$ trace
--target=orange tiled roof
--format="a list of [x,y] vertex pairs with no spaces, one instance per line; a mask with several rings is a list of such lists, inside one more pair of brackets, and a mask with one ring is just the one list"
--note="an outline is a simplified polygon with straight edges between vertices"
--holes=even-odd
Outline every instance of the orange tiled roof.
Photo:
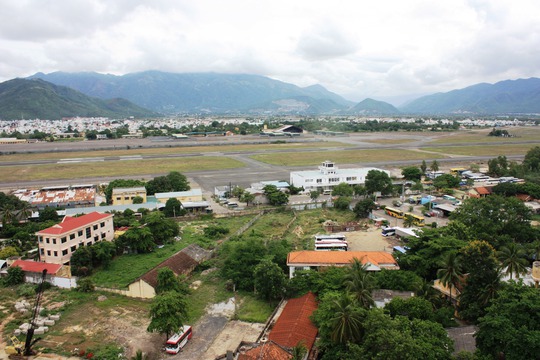
[[25,272],[41,273],[45,270],[47,270],[47,274],[52,275],[56,274],[62,266],[61,264],[55,264],[25,260],[16,260],[10,267],[19,267]]
[[291,348],[297,346],[300,342],[310,351],[317,336],[317,327],[311,322],[310,317],[313,312],[318,306],[314,294],[310,292],[299,298],[287,300],[288,301],[269,335],[269,339],[284,347]]
[[243,353],[239,353],[238,360],[288,360],[292,359],[292,355],[284,349],[277,344],[271,341],[267,341],[269,342],[259,344]]
[[487,195],[491,194],[491,190],[485,187],[475,187],[474,189],[478,194],[483,195]]
[[105,214],[97,212],[94,212],[78,217],[65,216],[62,221],[62,222],[46,229],[40,231],[35,234],[41,234],[58,235],[63,234],[71,232],[76,229],[86,226],[91,225],[101,220],[109,218],[113,216],[112,214]]
[[370,263],[377,266],[381,264],[393,264],[397,265],[397,263],[393,256],[389,253],[378,251],[311,251],[305,250],[303,251],[296,251],[288,253],[287,262],[288,266],[292,263],[303,264],[314,264],[343,265],[347,265],[355,258],[359,259],[363,264]]

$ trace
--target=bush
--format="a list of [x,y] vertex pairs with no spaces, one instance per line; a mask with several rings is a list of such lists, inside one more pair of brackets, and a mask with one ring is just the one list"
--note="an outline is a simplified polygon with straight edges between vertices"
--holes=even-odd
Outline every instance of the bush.
[[82,292],[92,292],[95,290],[95,286],[92,280],[88,278],[82,278],[78,280],[77,289],[77,291]]
[[26,298],[30,297],[34,297],[36,294],[34,285],[29,283],[25,283],[25,284],[20,285],[16,290],[17,295],[21,297],[26,297]]

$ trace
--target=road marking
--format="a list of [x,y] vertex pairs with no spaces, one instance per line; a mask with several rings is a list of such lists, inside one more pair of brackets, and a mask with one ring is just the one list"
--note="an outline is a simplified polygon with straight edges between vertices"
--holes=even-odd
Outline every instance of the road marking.
[[75,163],[86,162],[99,162],[104,161],[104,158],[71,158],[69,159],[61,159],[56,163],[61,164]]

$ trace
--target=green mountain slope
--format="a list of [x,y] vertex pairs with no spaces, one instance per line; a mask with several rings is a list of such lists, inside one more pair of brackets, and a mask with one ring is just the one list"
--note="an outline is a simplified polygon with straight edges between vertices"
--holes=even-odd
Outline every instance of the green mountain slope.
[[373,99],[367,98],[348,110],[348,113],[354,114],[365,115],[393,115],[400,114],[400,112],[397,108],[390,104],[382,101],[378,101]]
[[408,113],[439,114],[464,113],[488,114],[531,113],[540,113],[540,79],[536,78],[528,78],[530,79],[507,80],[492,84],[483,83],[474,85],[463,89],[455,90],[445,93],[439,93],[419,98],[401,107],[400,111]]
[[[311,98],[310,103],[331,101],[335,105],[331,108],[332,113],[336,107],[341,110],[351,107],[352,103],[318,85],[302,88],[295,85],[268,78],[263,76],[243,74],[191,73],[179,74],[154,71],[137,72],[120,76],[92,73],[72,73],[58,72],[47,74],[40,73],[36,74],[31,78],[40,78],[56,84],[70,87],[91,96],[102,98],[121,97],[127,99],[140,106],[164,113],[225,113],[254,112],[264,104],[270,104],[271,102],[302,97]],[[326,110],[327,104],[320,107]]]
[[144,117],[157,116],[158,114],[133,104],[124,99],[114,99],[104,100],[90,97],[79,92],[64,86],[60,86],[38,79],[31,80],[23,79],[13,79],[0,84],[0,119],[6,120],[11,119],[58,119],[75,116],[88,117],[99,117],[122,118],[131,116],[138,117]]

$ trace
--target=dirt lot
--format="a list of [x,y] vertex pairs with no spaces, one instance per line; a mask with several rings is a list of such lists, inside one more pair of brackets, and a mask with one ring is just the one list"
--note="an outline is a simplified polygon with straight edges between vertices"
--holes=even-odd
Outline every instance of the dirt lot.
[[392,237],[382,237],[380,228],[372,226],[367,230],[348,232],[343,233],[349,243],[349,251],[380,251],[393,252],[393,246],[400,245],[401,242]]

